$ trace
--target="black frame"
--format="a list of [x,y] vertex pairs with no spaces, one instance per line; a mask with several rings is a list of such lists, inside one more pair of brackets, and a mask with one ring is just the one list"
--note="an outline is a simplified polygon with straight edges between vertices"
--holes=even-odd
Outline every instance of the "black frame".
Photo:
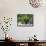
[[[33,25],[33,21],[34,15],[33,14],[17,14],[17,26],[20,27],[32,27]],[[31,24],[27,25],[18,25],[18,16],[21,15],[21,16],[26,15],[24,16],[29,15],[32,16],[32,26]]]

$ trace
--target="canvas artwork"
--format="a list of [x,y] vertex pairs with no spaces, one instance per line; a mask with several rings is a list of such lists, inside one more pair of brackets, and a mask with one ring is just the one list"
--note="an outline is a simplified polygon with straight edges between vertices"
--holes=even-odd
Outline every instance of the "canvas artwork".
[[33,26],[33,14],[17,14],[17,26]]

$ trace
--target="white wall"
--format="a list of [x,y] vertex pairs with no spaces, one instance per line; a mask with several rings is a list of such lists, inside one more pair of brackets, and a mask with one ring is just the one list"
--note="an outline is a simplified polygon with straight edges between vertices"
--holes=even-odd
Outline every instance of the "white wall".
[[[45,33],[44,35],[45,31],[45,27],[44,29],[45,25],[45,17],[46,13],[44,12],[46,12],[46,8],[42,7],[38,8],[35,8],[31,7],[28,0],[0,0],[0,16],[4,16],[13,17],[13,20],[11,28],[9,32],[7,33],[10,33],[14,38],[15,36],[17,40],[26,40],[30,37],[31,37],[35,34],[36,34],[38,39],[40,40],[44,40],[45,38]],[[33,20],[34,18],[34,26],[32,27],[17,27],[17,14],[20,14],[18,13],[23,14],[33,14],[34,16]],[[2,39],[2,36],[0,36],[0,39]],[[2,30],[0,33],[1,35]]]

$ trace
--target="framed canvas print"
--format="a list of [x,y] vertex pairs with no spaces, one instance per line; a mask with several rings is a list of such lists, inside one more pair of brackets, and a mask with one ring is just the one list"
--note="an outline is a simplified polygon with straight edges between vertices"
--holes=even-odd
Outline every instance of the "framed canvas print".
[[17,26],[33,26],[33,14],[17,14]]

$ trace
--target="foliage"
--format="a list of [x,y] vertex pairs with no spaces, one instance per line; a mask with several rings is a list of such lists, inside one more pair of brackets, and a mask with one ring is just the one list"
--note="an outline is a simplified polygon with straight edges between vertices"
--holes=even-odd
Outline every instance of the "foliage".
[[18,24],[20,22],[23,24],[27,24],[32,21],[32,14],[18,14],[17,19]]

